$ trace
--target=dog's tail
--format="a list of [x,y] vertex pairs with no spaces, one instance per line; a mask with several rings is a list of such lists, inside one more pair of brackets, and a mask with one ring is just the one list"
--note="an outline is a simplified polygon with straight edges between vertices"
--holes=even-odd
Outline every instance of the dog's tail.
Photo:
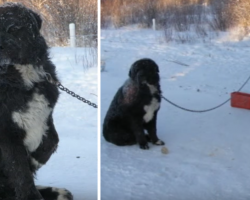
[[73,195],[67,190],[62,188],[48,187],[40,186],[36,186],[37,189],[40,193],[44,199],[45,200],[73,200]]

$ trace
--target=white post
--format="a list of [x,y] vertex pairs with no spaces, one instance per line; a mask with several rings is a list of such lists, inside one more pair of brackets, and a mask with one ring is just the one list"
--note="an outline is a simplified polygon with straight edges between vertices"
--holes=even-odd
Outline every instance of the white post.
[[152,19],[153,26],[153,30],[157,30],[156,29],[155,19]]
[[75,47],[76,46],[76,42],[75,29],[75,25],[76,24],[72,23],[70,25],[69,23],[70,37],[70,45],[71,47]]

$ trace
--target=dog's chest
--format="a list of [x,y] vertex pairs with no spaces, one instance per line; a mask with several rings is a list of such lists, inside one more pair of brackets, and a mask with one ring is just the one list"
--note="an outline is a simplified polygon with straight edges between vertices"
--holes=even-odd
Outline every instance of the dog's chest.
[[52,111],[47,100],[44,95],[36,93],[34,93],[30,101],[28,102],[27,107],[25,110],[21,110],[13,112],[12,114],[12,118],[13,120],[19,127],[20,128],[24,130],[26,134],[23,142],[26,147],[30,152],[34,152],[38,147],[42,141],[43,136],[46,135],[46,131],[48,130],[47,122],[49,116]]
[[150,103],[150,104],[144,106],[144,109],[145,113],[143,117],[143,118],[146,123],[152,120],[154,116],[155,111],[157,111],[158,110],[160,106],[160,102],[154,97],[153,98],[153,94],[157,93],[158,91],[156,87],[152,85],[147,84],[148,88],[149,86],[150,92],[152,95],[152,99]]

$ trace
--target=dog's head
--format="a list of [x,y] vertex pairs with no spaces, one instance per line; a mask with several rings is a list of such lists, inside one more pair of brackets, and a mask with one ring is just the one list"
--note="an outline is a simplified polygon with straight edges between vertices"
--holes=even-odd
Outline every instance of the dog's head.
[[[20,73],[25,71],[26,75],[31,70],[31,66],[38,66],[43,57],[47,55],[47,46],[44,39],[40,34],[39,30],[40,31],[42,23],[41,17],[37,14],[31,10],[25,7],[19,3],[6,3],[0,6],[0,76],[1,82],[6,80],[7,77],[13,81],[18,81],[14,74],[24,75]],[[9,74],[9,77],[6,75]]]
[[132,65],[129,72],[129,77],[133,80],[139,84],[142,84],[147,83],[152,85],[156,85],[158,84],[160,79],[159,76],[159,70],[158,66],[153,60],[145,58],[146,59],[141,59],[132,64]]
[[35,64],[42,55],[46,52],[47,48],[46,44],[44,40],[41,36],[39,32],[41,27],[42,21],[39,15],[32,11],[33,10],[28,9],[21,4],[17,3],[7,3],[0,6],[0,73],[4,72],[7,66],[11,64],[23,64],[21,65],[30,64]]

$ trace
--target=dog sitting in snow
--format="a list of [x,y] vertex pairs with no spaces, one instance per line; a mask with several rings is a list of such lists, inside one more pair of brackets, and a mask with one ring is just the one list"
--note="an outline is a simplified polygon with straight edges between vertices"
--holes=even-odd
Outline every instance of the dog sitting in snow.
[[[159,70],[157,65],[152,59],[142,59],[135,62],[132,66],[129,72],[129,79],[118,90],[113,100],[105,117],[103,127],[103,134],[105,139],[110,142],[120,146],[126,145],[130,145],[138,143],[141,149],[149,149],[148,140],[157,145],[164,145],[164,142],[158,139],[156,126],[157,118],[157,113],[160,107],[161,97],[160,98],[161,92],[160,85]],[[145,129],[149,134],[145,134]]]
[[47,162],[53,152],[56,150],[59,139],[53,123],[52,112],[59,96],[59,92],[56,85],[52,84],[45,79],[48,72],[54,80],[58,81],[55,71],[55,67],[50,60],[48,56],[48,48],[44,39],[40,34],[40,30],[42,23],[40,16],[34,12],[17,3],[7,3],[0,6],[0,200],[73,200],[72,195],[68,190],[49,187],[39,187],[34,185],[34,176],[36,171]]

